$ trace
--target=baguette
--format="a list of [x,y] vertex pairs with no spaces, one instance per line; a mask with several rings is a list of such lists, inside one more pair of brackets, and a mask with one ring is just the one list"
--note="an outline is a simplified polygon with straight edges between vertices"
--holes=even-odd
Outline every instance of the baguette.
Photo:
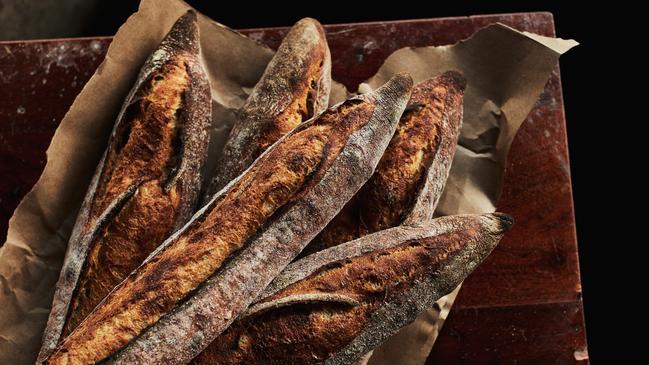
[[285,364],[289,358],[292,364],[351,364],[407,324],[441,297],[451,291],[489,254],[512,223],[512,219],[502,213],[480,215],[462,215],[442,217],[418,227],[403,226],[381,231],[309,256],[288,266],[262,294],[263,299],[255,303],[231,326],[191,363],[197,365],[236,364]]
[[48,364],[89,364],[101,361],[118,364],[146,363],[151,364],[182,364],[189,361],[208,345],[243,311],[344,205],[372,174],[394,131],[409,97],[412,81],[408,75],[397,75],[375,92],[347,100],[288,133],[260,156],[250,168],[220,191],[207,205],[197,212],[187,225],[168,239],[106,297],[104,301],[62,342],[47,360]]
[[211,182],[203,195],[204,204],[217,192],[251,165],[254,160],[275,141],[301,123],[322,112],[327,108],[331,84],[331,58],[324,31],[316,19],[304,18],[293,26],[286,36],[244,105],[238,112],[232,129],[221,154],[217,161]]
[[462,122],[463,102],[463,94],[467,83],[458,72],[450,71],[436,77],[419,83],[414,88],[406,110],[401,117],[399,125],[373,176],[315,239],[305,248],[300,257],[364,236],[364,235],[403,224],[407,225],[420,224],[433,218],[433,213],[440,198],[449,173],[456,147]]
[[208,80],[199,60],[199,46],[196,14],[190,11],[178,19],[159,46],[143,65],[136,82],[122,107],[109,140],[107,149],[98,166],[76,222],[58,283],[46,329],[39,359],[43,359],[60,339],[76,327],[112,289],[134,269],[167,237],[189,220],[198,200],[200,181],[200,169],[206,156],[209,139],[208,129],[211,123],[211,99]]

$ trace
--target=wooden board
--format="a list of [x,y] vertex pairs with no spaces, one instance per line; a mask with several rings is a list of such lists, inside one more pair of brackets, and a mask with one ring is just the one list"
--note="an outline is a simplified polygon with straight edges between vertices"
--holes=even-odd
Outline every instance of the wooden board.
[[[507,163],[504,190],[497,208],[514,216],[516,225],[485,263],[466,281],[449,318],[428,360],[427,364],[588,364],[586,344],[565,123],[559,71],[557,66],[544,91],[514,140]],[[46,162],[45,152],[55,129],[75,97],[103,59],[111,38],[60,40],[0,43],[0,198],[0,242],[4,242],[8,220],[20,200],[36,182]],[[335,25],[326,27],[333,60],[333,77],[351,90],[374,73],[389,54],[402,47],[449,44],[468,37],[482,26],[498,21],[523,30],[553,37],[555,27],[550,13],[512,14],[389,22]],[[287,28],[243,30],[251,37],[274,48],[279,44]]]

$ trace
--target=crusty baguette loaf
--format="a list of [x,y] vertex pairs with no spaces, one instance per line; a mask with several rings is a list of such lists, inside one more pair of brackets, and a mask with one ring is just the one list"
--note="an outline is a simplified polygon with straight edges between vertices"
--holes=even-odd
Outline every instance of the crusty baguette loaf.
[[286,36],[244,105],[238,112],[232,129],[221,154],[217,161],[211,182],[203,195],[203,199],[205,203],[217,192],[251,165],[260,154],[278,139],[301,123],[322,112],[327,108],[331,84],[331,64],[330,53],[322,26],[315,19],[304,18],[293,26]]
[[235,364],[350,364],[414,319],[418,314],[431,306],[437,299],[453,290],[491,251],[512,223],[511,217],[498,213],[481,215],[462,215],[442,217],[418,227],[403,226],[381,231],[309,256],[288,266],[264,292],[264,298],[253,305],[192,362],[199,365]]
[[463,107],[463,95],[466,83],[463,77],[455,71],[449,71],[439,76],[426,80],[415,85],[408,106],[401,117],[399,125],[373,176],[314,240],[305,248],[300,257],[358,238],[370,233],[404,224],[409,225],[422,223],[432,219],[434,211],[448,176],[455,151],[462,121]]
[[137,269],[113,290],[106,298],[57,348],[45,363],[51,364],[85,364],[103,361],[114,363],[182,364],[192,359],[229,325],[329,221],[370,177],[391,137],[409,97],[412,81],[408,75],[397,75],[375,92],[347,100],[290,132],[268,149],[241,175],[223,189],[179,231],[167,240]]
[[199,60],[198,31],[195,12],[189,12],[178,20],[156,50],[145,63],[133,88],[124,103],[109,140],[107,150],[99,164],[77,220],[59,280],[45,334],[40,358],[43,359],[62,337],[76,327],[106,295],[148,256],[163,240],[189,220],[197,202],[201,178],[200,169],[207,153],[211,120],[211,99],[208,80]]

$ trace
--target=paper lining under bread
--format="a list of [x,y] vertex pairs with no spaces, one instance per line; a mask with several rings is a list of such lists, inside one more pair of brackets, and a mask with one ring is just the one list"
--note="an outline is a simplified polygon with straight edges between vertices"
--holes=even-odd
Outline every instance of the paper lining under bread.
[[[94,169],[102,153],[117,112],[142,63],[172,24],[189,6],[178,0],[143,0],[138,11],[120,29],[112,42],[105,60],[77,98],[57,130],[48,150],[48,162],[39,181],[25,197],[11,219],[7,242],[0,250],[0,339],[0,363],[32,363],[37,354],[53,291],[73,223]],[[469,40],[453,46],[405,48],[392,54],[373,78],[359,89],[376,86],[396,72],[406,70],[418,81],[451,69],[461,71],[468,80],[469,86],[465,100],[464,127],[449,181],[438,210],[438,214],[492,212],[500,191],[504,162],[515,133],[539,95],[560,54],[574,46],[576,42],[525,34],[502,25],[493,25],[482,30]],[[272,51],[205,17],[200,15],[203,56],[212,86],[214,125],[211,152],[216,153],[226,134],[233,110],[240,106],[272,55]],[[423,364],[432,344],[438,323],[434,311],[426,314],[401,332],[419,335],[401,343],[409,346],[390,346],[391,340],[377,350],[372,364]],[[346,93],[337,83],[333,88],[330,103],[337,103]]]

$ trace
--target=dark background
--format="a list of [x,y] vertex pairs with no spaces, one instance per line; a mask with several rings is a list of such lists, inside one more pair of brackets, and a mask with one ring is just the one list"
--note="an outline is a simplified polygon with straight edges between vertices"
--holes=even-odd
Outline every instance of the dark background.
[[[612,45],[625,42],[637,23],[631,22],[629,9],[623,17],[618,10],[623,4],[608,4],[604,7],[590,6],[577,8],[575,4],[531,1],[523,3],[441,1],[389,8],[383,5],[349,1],[338,7],[332,2],[315,7],[306,2],[287,5],[272,0],[258,6],[245,2],[234,2],[226,9],[217,2],[188,1],[191,5],[212,18],[233,28],[288,26],[303,16],[315,17],[324,24],[368,21],[407,19],[530,11],[548,11],[553,13],[558,37],[577,39],[582,44],[560,59],[560,63],[564,94],[580,256],[585,311],[590,356],[596,359],[609,348],[611,339],[603,328],[603,323],[614,321],[613,313],[603,311],[600,305],[610,299],[613,293],[621,290],[619,283],[627,280],[615,280],[611,274],[618,271],[609,263],[623,260],[621,250],[610,249],[626,243],[621,234],[608,235],[606,227],[619,223],[619,213],[614,222],[606,218],[612,214],[606,205],[613,201],[618,210],[618,190],[605,180],[625,171],[620,165],[624,151],[615,147],[615,141],[624,141],[627,130],[623,123],[635,120],[623,115],[634,108],[625,96],[628,92],[624,82],[634,81],[635,77],[623,68],[616,69],[612,59],[634,58],[633,53]],[[36,2],[16,0],[0,0],[0,40],[112,35],[131,13],[136,12],[138,0],[114,2],[91,0],[43,0]],[[611,52],[621,53],[608,59],[602,55]]]

